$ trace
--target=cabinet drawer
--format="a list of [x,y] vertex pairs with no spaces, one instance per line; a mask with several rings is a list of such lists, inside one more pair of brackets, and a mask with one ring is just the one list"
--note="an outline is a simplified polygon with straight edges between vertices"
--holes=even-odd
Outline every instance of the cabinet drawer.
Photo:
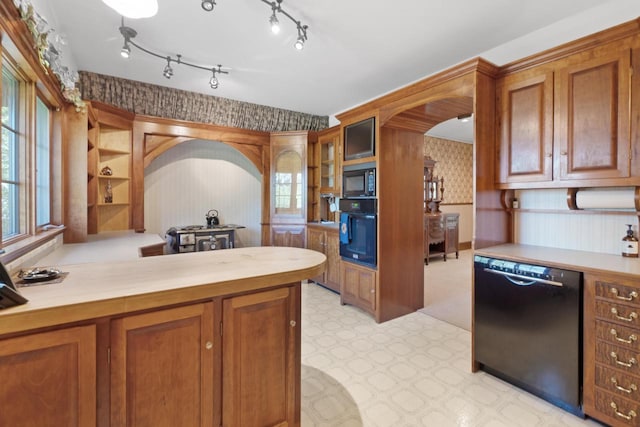
[[600,321],[596,321],[596,338],[613,343],[623,348],[636,350],[640,349],[640,344],[637,339],[640,335],[639,330],[616,324]]
[[638,363],[640,356],[637,351],[627,349],[609,344],[603,341],[598,340],[596,343],[596,361],[605,365],[617,368],[624,372],[634,375],[640,375],[640,367]]
[[620,397],[616,395],[599,390],[596,390],[595,397],[595,405],[597,410],[602,413],[623,423],[633,426],[640,426],[640,421],[638,417],[640,413],[640,404]]
[[636,328],[640,328],[640,308],[628,305],[619,304],[606,301],[596,301],[596,316],[616,323],[620,323],[626,326]]
[[637,377],[625,374],[610,368],[597,364],[595,372],[595,381],[596,385],[607,390],[608,391],[634,401],[640,401],[640,377]]
[[636,288],[622,285],[615,283],[606,282],[597,280],[596,283],[596,296],[606,298],[615,301],[628,303],[636,305],[640,305],[640,291]]

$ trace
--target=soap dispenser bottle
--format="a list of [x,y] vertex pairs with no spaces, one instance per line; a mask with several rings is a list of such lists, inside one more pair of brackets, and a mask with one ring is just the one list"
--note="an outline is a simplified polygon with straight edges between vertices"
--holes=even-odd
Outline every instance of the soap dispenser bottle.
[[637,258],[639,253],[638,249],[638,239],[634,235],[631,224],[627,224],[628,229],[626,236],[623,237],[622,242],[622,257],[633,257]]

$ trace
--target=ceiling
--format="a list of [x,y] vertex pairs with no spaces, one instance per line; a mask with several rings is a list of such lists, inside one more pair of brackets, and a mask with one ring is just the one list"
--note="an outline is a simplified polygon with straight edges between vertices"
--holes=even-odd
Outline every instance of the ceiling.
[[169,80],[161,75],[166,62],[142,53],[133,47],[129,60],[119,57],[123,39],[119,32],[120,16],[100,0],[31,0],[35,7],[66,40],[65,55],[77,69],[191,91],[313,114],[331,116],[471,58],[480,56],[499,65],[640,16],[640,3],[636,0],[394,0],[284,0],[281,7],[308,27],[308,42],[302,52],[292,48],[297,36],[295,25],[279,14],[282,30],[279,35],[273,35],[269,28],[270,7],[259,0],[218,0],[213,12],[204,12],[198,0],[159,0],[159,13],[151,18],[124,21],[138,32],[135,42],[162,55],[180,55],[186,61],[210,67],[220,64],[229,74],[220,76],[220,87],[214,90],[209,87],[210,72],[174,65],[174,76]]

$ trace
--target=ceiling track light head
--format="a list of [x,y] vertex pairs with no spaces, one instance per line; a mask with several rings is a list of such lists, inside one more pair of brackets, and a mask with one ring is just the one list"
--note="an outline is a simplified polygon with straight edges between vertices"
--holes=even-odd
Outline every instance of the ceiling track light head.
[[125,40],[125,42],[121,50],[121,56],[124,58],[129,58],[131,53],[131,50],[128,41]]
[[167,63],[163,71],[163,76],[168,79],[170,79],[173,75],[173,70],[171,66],[171,62],[172,58],[168,56],[166,57]]
[[208,12],[209,12],[213,11],[214,7],[216,4],[214,0],[202,0],[201,5],[202,9]]

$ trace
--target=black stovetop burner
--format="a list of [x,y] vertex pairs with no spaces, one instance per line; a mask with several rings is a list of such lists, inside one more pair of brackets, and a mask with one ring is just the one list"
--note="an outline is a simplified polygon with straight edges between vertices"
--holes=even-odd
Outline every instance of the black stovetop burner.
[[190,225],[186,226],[179,227],[178,230],[183,231],[199,230],[204,228],[204,226],[202,225]]

